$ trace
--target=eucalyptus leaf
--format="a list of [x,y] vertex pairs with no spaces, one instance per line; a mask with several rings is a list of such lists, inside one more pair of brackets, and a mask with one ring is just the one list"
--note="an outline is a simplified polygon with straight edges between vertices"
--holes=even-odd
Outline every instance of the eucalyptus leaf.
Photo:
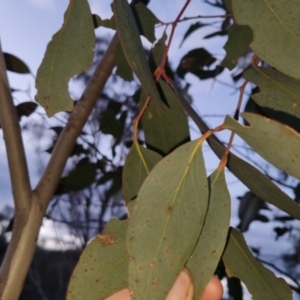
[[116,48],[116,67],[117,67],[116,71],[116,75],[120,76],[122,79],[129,82],[134,80],[133,73],[127,61],[122,48],[120,44],[118,44]]
[[120,40],[124,53],[129,65],[140,81],[143,88],[146,92],[151,98],[162,110],[163,104],[151,73],[145,56],[145,52],[142,45],[137,25],[130,7],[126,0],[114,0],[114,5],[115,19]]
[[252,29],[254,38],[250,46],[253,51],[264,61],[275,68],[284,73],[295,78],[300,79],[300,51],[298,51],[300,47],[300,25],[297,21],[300,14],[300,6],[298,0],[291,0],[287,2],[282,0],[270,0],[266,1],[256,0],[248,1],[232,0],[233,11],[235,20],[239,25],[247,25]]
[[[111,219],[107,225],[104,231],[94,238],[87,246],[81,255],[80,259],[72,274],[69,284],[67,294],[67,300],[99,300],[103,300],[120,290],[128,287],[128,258],[125,241],[127,228],[128,224],[128,220],[122,221],[115,219]],[[129,207],[129,211],[131,211],[134,204],[132,201]]]
[[75,75],[89,69],[93,60],[94,54],[94,50],[95,37],[93,21],[89,5],[87,0],[71,0],[64,17],[64,22],[61,28],[52,38],[47,47],[45,55],[41,64],[37,72],[36,85],[38,92],[35,98],[45,110],[49,117],[60,111],[73,111],[74,103],[69,94],[68,89],[69,80]]
[[22,60],[15,56],[9,53],[3,53],[6,66],[7,70],[10,71],[22,74],[25,74],[30,73],[30,69],[29,68]]
[[194,299],[198,300],[203,292],[214,273],[221,257],[226,243],[229,226],[231,209],[230,211],[230,201],[231,203],[230,195],[228,191],[224,174],[224,170],[217,169],[208,179],[210,192],[209,203],[204,225],[196,246],[186,266],[191,273],[194,283]]
[[[272,204],[300,221],[300,206],[268,178],[257,169],[245,161],[234,154],[230,152],[227,167],[245,186],[246,186],[258,197],[271,204]],[[225,152],[225,147],[219,143],[216,139],[212,138],[208,138],[208,142],[215,154],[221,159]]]
[[278,168],[299,179],[300,179],[300,167],[299,169],[300,159],[299,153],[300,145],[300,135],[294,130],[287,126],[267,118],[257,115],[249,113],[243,113],[242,115],[250,125],[249,127],[244,126],[228,116],[226,118],[224,124],[225,128],[229,129],[237,134],[255,150],[258,154]]
[[266,268],[254,258],[248,247],[242,234],[237,230],[231,227],[229,238],[223,256],[223,261],[225,265],[226,272],[229,277],[236,277],[242,280],[252,295],[252,299],[285,300],[292,299],[292,292],[285,280],[281,278],[277,278],[271,271]]
[[138,24],[138,29],[141,35],[145,36],[152,44],[156,39],[155,36],[155,25],[159,23],[160,22],[158,19],[149,8],[142,3],[139,3],[131,7],[136,21],[137,26]]
[[238,25],[235,23],[228,29],[228,39],[224,47],[225,51],[226,51],[226,55],[221,64],[222,66],[226,67],[231,70],[235,67],[239,58],[245,55],[253,38],[253,35],[251,30],[248,26],[244,26]]
[[171,288],[177,276],[182,270],[194,248],[202,228],[207,209],[208,197],[208,186],[202,151],[201,143],[197,140],[183,145],[159,162],[154,168],[144,182],[139,192],[133,212],[130,219],[127,236],[127,245],[130,258],[129,267],[129,289],[133,292],[132,299],[163,299]]
[[[242,159],[230,152],[228,157],[227,168],[258,197],[267,202],[274,205],[285,212],[299,220],[300,220],[300,206],[268,178],[257,169]],[[209,129],[205,122],[199,116],[190,105],[181,92],[176,89],[176,95],[182,106],[203,133],[207,132]],[[220,160],[225,153],[226,149],[220,140],[213,133],[207,140],[208,143],[213,151]]]
[[299,90],[300,81],[284,74],[274,69],[259,67],[251,68],[246,71],[243,76],[248,80],[256,84],[259,88],[259,92],[251,96],[264,112],[273,119],[285,124],[300,132],[300,88]]
[[92,16],[94,24],[95,29],[96,28],[100,27],[104,27],[110,29],[116,30],[116,26],[115,24],[114,17],[112,17],[109,19],[103,19],[99,16],[95,14],[92,15]]
[[162,156],[155,152],[150,150],[139,145],[134,144],[130,150],[127,157],[124,165],[122,177],[123,187],[123,195],[126,202],[133,200],[137,195],[140,188],[145,179],[148,175],[154,166],[161,160]]
[[[160,92],[162,100],[166,103],[164,112],[152,102],[150,103],[145,111],[141,120],[142,127],[144,131],[146,143],[148,148],[163,155],[163,156],[169,153],[177,147],[190,140],[189,128],[187,116],[176,99],[176,96],[173,90],[164,81],[160,80],[157,86]],[[144,104],[147,96],[145,93],[141,93],[140,100],[140,107]]]
[[88,161],[85,160],[87,159],[82,159],[73,170],[70,171],[65,177],[61,178],[60,184],[61,184],[68,187],[69,191],[78,191],[88,187],[89,186],[94,183],[95,178],[97,169],[97,165]]

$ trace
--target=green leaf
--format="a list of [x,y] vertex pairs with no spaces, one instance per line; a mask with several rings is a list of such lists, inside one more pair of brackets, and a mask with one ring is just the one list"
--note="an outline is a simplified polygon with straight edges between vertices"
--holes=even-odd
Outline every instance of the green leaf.
[[[244,184],[258,197],[273,205],[277,207],[283,211],[299,220],[300,220],[300,206],[286,194],[276,185],[268,178],[258,170],[254,167],[248,163],[232,153],[230,153],[227,165],[227,168]],[[210,146],[216,155],[221,159],[225,152],[225,147],[219,143],[215,136],[209,138],[208,142]]]
[[143,88],[146,92],[156,104],[162,108],[162,102],[151,73],[146,59],[145,54],[140,38],[138,29],[131,10],[129,5],[126,0],[114,0],[114,7],[117,29],[122,47],[127,60],[131,68],[134,72],[140,81]]
[[[155,41],[155,25],[160,22],[150,9],[148,9],[144,4],[140,3],[137,4],[131,7],[131,9],[136,22],[136,23],[139,33],[145,37],[152,43]],[[99,16],[95,14],[93,16],[94,24],[95,28],[102,26],[107,28],[117,30],[116,25],[114,16],[113,15],[110,19],[106,19],[102,20],[100,16]]]
[[251,27],[254,37],[250,46],[255,53],[264,61],[287,75],[300,79],[300,51],[298,51],[300,47],[300,36],[299,34],[300,26],[297,21],[300,14],[300,8],[298,0],[289,1],[288,4],[284,1],[272,0],[265,1],[257,0],[248,1],[232,0],[233,11],[236,22],[241,25],[247,25]]
[[231,70],[235,67],[239,58],[245,55],[253,38],[252,30],[247,26],[240,26],[235,23],[228,29],[228,39],[224,47],[225,51],[226,51],[226,55],[221,64],[222,66],[226,67]]
[[229,226],[231,212],[230,209],[230,195],[228,191],[224,174],[224,170],[217,169],[208,179],[210,191],[209,203],[204,225],[198,241],[192,255],[187,263],[187,267],[190,271],[194,282],[194,299],[199,299],[209,281],[213,275],[217,267],[226,243]]
[[120,44],[118,42],[116,49],[116,65],[117,69],[116,70],[116,74],[124,80],[129,82],[134,80],[132,71],[127,61],[122,48]]
[[[188,120],[172,89],[164,81],[160,80],[158,86],[162,98],[165,103],[165,111],[163,111],[152,102],[150,103],[145,111],[141,120],[142,127],[144,131],[146,143],[148,148],[157,152],[164,156],[169,153],[177,147],[190,140]],[[142,93],[140,99],[140,106],[142,106],[147,97],[145,93]]]
[[225,8],[226,8],[227,12],[232,13],[233,12],[232,7],[232,0],[223,0]]
[[[300,206],[286,194],[268,178],[257,169],[237,156],[230,152],[228,157],[227,168],[246,186],[258,197],[267,202],[274,205],[283,211],[295,218],[300,220]],[[207,140],[208,144],[220,160],[225,153],[226,149],[217,137],[213,133]],[[203,133],[207,132],[209,128],[198,115],[197,113],[192,110],[188,113]],[[186,106],[186,100],[180,92],[175,91],[183,106]]]
[[155,63],[155,69],[159,66],[162,60],[164,53],[166,49],[166,43],[165,45],[167,38],[167,34],[164,32],[160,39],[156,42],[153,48],[151,49],[150,54]]
[[201,143],[197,140],[185,144],[160,161],[154,168],[144,182],[139,192],[136,204],[130,219],[127,235],[127,245],[130,258],[129,267],[129,289],[133,291],[132,299],[164,299],[174,282],[177,276],[182,270],[193,250],[202,228],[207,209],[208,195],[208,186],[205,167],[202,152]]
[[252,299],[267,299],[269,300],[274,299],[278,300],[280,299],[285,300],[292,299],[292,292],[285,280],[281,278],[276,278],[274,274],[255,259],[249,249],[242,234],[237,230],[231,227],[229,239],[224,252],[223,257],[227,275],[230,277],[237,277],[242,280],[252,295]]
[[161,160],[162,156],[155,152],[143,147],[139,145],[137,146],[134,144],[130,150],[127,157],[125,162],[122,176],[123,188],[123,195],[126,202],[133,200],[137,195],[140,188],[145,179],[148,175],[154,166]]
[[184,36],[181,42],[179,47],[181,47],[184,42],[192,33],[200,28],[202,28],[202,27],[207,25],[208,24],[204,24],[200,22],[196,22],[196,23],[190,25],[190,26],[184,35]]
[[300,179],[300,167],[299,169],[300,159],[299,153],[300,145],[300,135],[294,130],[287,126],[267,118],[258,115],[247,113],[243,113],[242,115],[250,125],[246,127],[242,125],[230,117],[228,115],[225,120],[224,126],[237,134],[255,150],[258,154],[278,168],[295,177]]
[[159,23],[160,22],[150,9],[142,3],[135,4],[137,5],[131,7],[132,9],[133,14],[135,18],[140,34],[144,36],[152,43],[156,40],[155,35],[155,25]]
[[292,78],[274,69],[258,67],[260,68],[251,68],[246,71],[243,76],[248,80],[256,84],[260,88],[260,92],[251,96],[255,101],[263,110],[267,115],[274,119],[291,127],[300,132],[300,92],[299,87],[300,81]]
[[28,66],[21,60],[17,57],[11,54],[7,53],[3,53],[6,66],[7,70],[10,71],[22,74],[25,74],[30,73],[30,70]]
[[100,125],[100,129],[102,133],[106,134],[110,134],[115,137],[119,137],[121,135],[122,131],[121,125],[119,121],[116,119],[116,115],[114,111],[108,107],[100,116],[100,121],[99,119]]
[[70,190],[74,191],[78,191],[83,189],[89,186],[94,182],[96,174],[97,166],[96,164],[92,163],[91,163],[84,158],[77,164],[76,168],[70,171],[69,174],[61,179],[61,184],[68,187]]
[[93,50],[95,39],[94,27],[89,5],[87,0],[71,0],[64,17],[64,22],[61,29],[56,33],[48,44],[44,58],[37,72],[36,87],[38,92],[35,98],[44,108],[49,117],[60,111],[70,111],[74,108],[74,103],[69,94],[68,89],[68,84],[71,77],[90,68],[94,54]]
[[99,16],[95,14],[92,15],[92,16],[95,29],[99,27],[104,27],[110,29],[116,30],[116,27],[113,15],[110,19],[103,19]]
[[[80,259],[71,277],[67,293],[67,300],[100,300],[105,299],[118,291],[128,287],[128,258],[125,241],[126,237],[126,232],[128,224],[128,220],[122,221],[115,219],[111,219],[103,232],[93,239],[87,246],[81,255]],[[129,209],[130,211],[135,202],[131,202]]]

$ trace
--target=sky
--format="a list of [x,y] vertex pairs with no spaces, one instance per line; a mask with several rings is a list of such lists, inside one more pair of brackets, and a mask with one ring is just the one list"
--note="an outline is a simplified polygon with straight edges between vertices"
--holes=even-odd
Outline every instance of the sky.
[[[3,51],[13,54],[22,59],[30,68],[33,74],[35,74],[42,60],[46,47],[52,36],[60,27],[63,21],[63,16],[69,1],[65,0],[24,0],[20,1],[19,0],[2,1],[0,12],[0,38]],[[205,81],[200,81],[192,75],[187,75],[186,80],[192,84],[189,91],[193,98],[195,109],[203,114],[234,114],[238,95],[233,87],[216,83],[211,80]],[[177,28],[169,55],[169,59],[173,67],[177,66],[181,58],[187,51],[199,46],[200,39],[202,48],[203,46],[221,60],[226,55],[222,47],[227,40],[223,38],[205,40],[201,39],[205,34],[212,32],[211,28],[203,29],[191,35],[180,49],[179,47],[182,37],[192,21],[180,23]],[[281,243],[274,242],[273,223],[263,224],[255,221],[245,235],[249,244],[255,247],[260,247],[265,255],[269,254],[274,256],[292,247],[285,238]],[[183,5],[184,0],[164,0],[162,5],[162,0],[151,0],[149,6],[158,18],[166,22],[174,20]],[[19,75],[8,73],[11,86],[29,91],[29,95],[22,93],[15,93],[17,103],[28,100],[30,95],[33,99],[35,92],[33,75]],[[243,195],[247,190],[245,186],[237,181],[235,177],[227,172],[227,181],[229,185],[232,199],[232,225],[237,225],[237,196]],[[0,159],[0,206],[12,202],[7,165],[6,160]],[[111,0],[89,0],[92,12],[98,14],[103,18],[111,17]],[[194,16],[200,6],[202,15],[217,14],[221,11],[212,11],[211,7],[198,0],[192,0],[185,14],[187,16]],[[33,162],[37,160],[35,149],[30,144],[30,135],[24,137],[25,141],[26,154],[29,161]],[[210,173],[218,166],[218,161],[211,152],[205,151],[206,166]],[[36,185],[38,171],[34,163],[29,163],[32,186]],[[231,85],[229,72],[225,71],[220,80]],[[209,122],[211,126],[219,125],[223,120],[219,118],[210,118]],[[96,33],[100,35],[111,35],[113,31],[99,28]],[[52,224],[48,224],[47,230],[42,230],[45,234],[56,236],[57,232],[49,230]],[[5,147],[0,141],[0,155],[5,155]],[[198,132],[193,130],[192,133],[194,138],[198,137]],[[236,138],[235,143],[242,146],[242,141]],[[226,139],[229,133],[224,133],[221,138]],[[162,29],[158,29],[156,35],[160,36]],[[149,43],[144,45],[150,47]]]

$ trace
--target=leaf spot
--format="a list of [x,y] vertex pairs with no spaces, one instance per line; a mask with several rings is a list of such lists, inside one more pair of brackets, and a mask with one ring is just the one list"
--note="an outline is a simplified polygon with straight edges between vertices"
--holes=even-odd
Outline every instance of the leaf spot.
[[148,266],[149,269],[152,269],[154,267],[154,263],[150,263]]
[[153,277],[152,284],[157,285],[159,285],[160,281],[158,277],[154,278]]
[[147,117],[150,121],[153,117],[153,114],[150,112],[148,112]]
[[100,243],[104,246],[111,245],[111,244],[115,244],[116,242],[116,238],[110,234],[99,234],[98,237],[100,239]]

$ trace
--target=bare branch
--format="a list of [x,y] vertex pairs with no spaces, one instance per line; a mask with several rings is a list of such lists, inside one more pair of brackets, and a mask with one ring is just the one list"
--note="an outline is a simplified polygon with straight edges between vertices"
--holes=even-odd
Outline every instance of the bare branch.
[[31,194],[32,193],[30,185],[28,170],[26,160],[19,123],[16,111],[12,100],[11,93],[6,73],[6,67],[0,42],[0,118],[5,142],[8,161],[13,195],[16,210],[29,210]]

